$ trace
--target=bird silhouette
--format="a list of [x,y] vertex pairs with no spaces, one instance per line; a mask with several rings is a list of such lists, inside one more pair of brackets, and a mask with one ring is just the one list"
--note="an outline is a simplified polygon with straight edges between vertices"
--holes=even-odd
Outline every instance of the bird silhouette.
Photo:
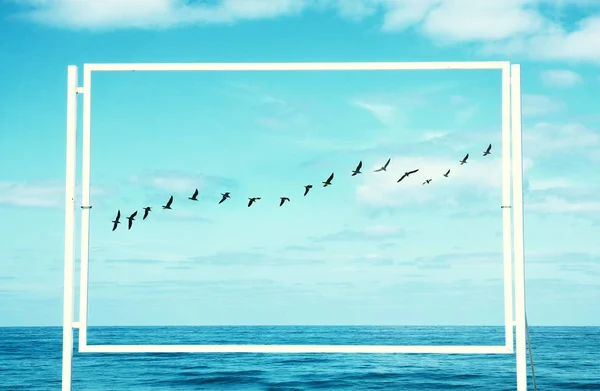
[[432,180],[433,179],[428,179],[424,181],[422,185],[429,184]]
[[173,201],[173,196],[171,195],[167,203],[165,203],[167,204],[161,207],[164,209],[171,209],[171,205]]
[[361,173],[360,169],[362,168],[362,161],[359,161],[359,163],[356,168],[356,169],[352,171],[352,176],[354,176],[358,174],[362,174]]
[[310,185],[305,185],[304,188],[305,188],[304,195],[305,196],[307,195],[309,191],[313,186],[309,184]]
[[253,198],[249,198],[249,200],[248,207],[249,207],[255,202],[257,202],[255,201],[262,199],[259,197],[251,197]]
[[227,193],[221,193],[222,197],[223,198],[219,201],[219,205],[220,204],[226,200],[228,198],[230,198],[230,192],[225,192]]
[[444,177],[448,177],[450,172],[450,168],[445,174],[443,174]]
[[460,165],[466,164],[467,162],[468,156],[469,158],[469,154],[465,154],[467,155],[460,161]]
[[120,211],[119,209],[116,217],[114,221],[111,222],[114,223],[112,231],[116,230],[117,227],[120,222],[119,220],[121,215]]
[[189,200],[198,201],[197,197],[198,195],[198,189],[195,189],[195,191],[192,196],[193,197],[188,197]]
[[487,155],[491,154],[491,150],[492,146],[493,145],[489,144],[488,148],[484,151],[483,156],[487,156]]
[[419,169],[417,169],[415,170],[409,171],[404,173],[403,176],[396,182],[398,183],[410,175],[419,171]]
[[136,211],[133,213],[128,217],[126,218],[129,220],[128,223],[128,229],[131,229],[134,219],[138,212]]
[[280,205],[278,206],[282,206],[283,205],[285,201],[289,201],[291,200],[287,197],[280,197]]
[[380,168],[373,171],[375,172],[386,171],[387,167],[389,164],[391,160],[391,158],[389,158],[385,164]]
[[323,183],[323,187],[326,187],[332,184],[331,181],[332,181],[334,177],[334,173],[333,172],[325,182],[321,182]]
[[145,220],[151,210],[151,207],[147,207],[143,208],[144,211],[143,220]]

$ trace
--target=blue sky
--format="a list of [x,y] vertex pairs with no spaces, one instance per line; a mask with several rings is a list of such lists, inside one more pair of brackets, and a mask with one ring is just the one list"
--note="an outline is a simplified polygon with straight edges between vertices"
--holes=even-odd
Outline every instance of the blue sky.
[[[492,71],[417,72],[213,73],[94,73],[92,119],[92,194],[89,311],[89,325],[231,324],[503,324],[500,146],[500,73]],[[0,325],[60,325],[62,317],[66,73],[70,64],[124,62],[454,61],[507,60],[522,64],[528,322],[538,325],[599,325],[600,287],[600,224],[600,116],[597,99],[600,83],[600,7],[589,1],[516,0],[483,6],[479,1],[301,0],[180,2],[171,0],[88,2],[19,0],[0,4],[0,236]],[[156,208],[145,222],[139,216],[129,232],[124,223],[113,233],[110,225],[118,208],[125,216],[148,205]],[[400,174],[415,167],[421,171],[397,185]],[[349,176],[360,159],[364,162],[363,176]],[[159,210],[172,193],[175,197],[172,211]],[[331,188],[319,186],[332,171],[336,175]],[[391,156],[388,173],[372,173]],[[232,198],[219,206],[220,192],[231,191]],[[201,192],[197,204],[187,200],[196,187]],[[465,167],[457,163],[467,152],[472,156]],[[304,184],[315,185],[307,197],[302,197]],[[482,152],[491,141],[492,155],[482,158]],[[280,196],[290,196],[291,202],[278,207]],[[248,197],[263,197],[249,209]],[[425,178],[434,178],[430,185],[420,186]]]

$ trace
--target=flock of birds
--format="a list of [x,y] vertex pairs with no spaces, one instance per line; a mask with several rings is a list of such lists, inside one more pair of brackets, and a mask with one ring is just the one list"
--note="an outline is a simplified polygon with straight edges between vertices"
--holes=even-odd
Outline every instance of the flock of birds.
[[[113,225],[112,231],[115,231],[120,223],[121,212],[118,210],[115,220],[112,221]],[[397,183],[401,182],[402,180],[419,171],[419,169],[415,169],[404,173],[397,181]],[[135,211],[127,218],[128,222],[128,229],[131,229],[134,220],[137,215],[138,211]],[[350,172],[352,172],[351,176],[361,175],[362,161],[360,161],[355,169]],[[162,210],[170,210],[174,199],[172,194],[166,204],[162,206]],[[326,179],[328,180],[322,182],[324,188],[331,185],[334,178],[334,172]],[[376,172],[387,171],[387,168],[391,161],[390,157],[381,168],[374,170]],[[220,204],[230,198],[230,192],[221,193],[222,197],[218,203]],[[248,207],[252,206],[255,202],[262,199],[259,197],[249,197]],[[148,206],[144,208],[143,207],[144,213],[142,220],[145,220],[148,216],[152,208]],[[198,189],[195,189],[194,194],[187,198],[192,201],[198,201],[197,197],[199,193]],[[290,197],[280,197],[279,207],[283,206],[286,201],[290,201]],[[309,184],[304,186],[304,197],[308,194],[313,185]],[[492,145],[490,144],[483,153],[483,157],[491,154]],[[459,161],[460,165],[466,164],[469,157],[468,152],[465,157]],[[432,179],[430,178],[424,181],[422,185],[431,183]],[[446,173],[442,175],[447,178],[451,172],[449,168]]]

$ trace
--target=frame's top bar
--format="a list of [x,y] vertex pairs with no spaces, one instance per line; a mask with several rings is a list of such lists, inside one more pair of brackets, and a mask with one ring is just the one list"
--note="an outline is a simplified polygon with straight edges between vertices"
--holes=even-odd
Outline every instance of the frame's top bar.
[[84,70],[95,71],[342,71],[379,70],[465,70],[488,69],[509,69],[510,61],[485,61],[483,62],[366,62],[312,63],[308,62],[304,63],[144,63],[102,64],[84,64]]

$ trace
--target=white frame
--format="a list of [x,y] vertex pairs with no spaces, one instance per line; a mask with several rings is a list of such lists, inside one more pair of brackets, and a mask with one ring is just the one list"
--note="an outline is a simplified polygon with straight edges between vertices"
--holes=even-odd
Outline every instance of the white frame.
[[[73,340],[73,328],[79,328],[79,352],[108,353],[172,353],[195,352],[199,353],[236,352],[269,353],[429,353],[452,354],[514,354],[513,326],[516,326],[517,391],[526,391],[527,381],[526,367],[523,233],[520,66],[506,61],[494,62],[379,62],[345,63],[223,63],[83,64],[83,87],[78,87],[78,66],[68,66],[65,239],[64,303],[63,326],[63,360],[62,391],[71,391]],[[505,344],[497,346],[430,346],[326,345],[87,345],[87,339],[89,236],[90,208],[91,82],[93,72],[126,71],[333,71],[352,70],[356,71],[379,70],[473,70],[478,69],[501,70],[502,100],[502,196],[505,327]],[[77,129],[77,94],[83,94],[82,195],[80,274],[80,321],[74,321],[75,190],[76,182]],[[515,316],[513,321],[513,281],[515,300]],[[514,249],[514,276],[512,253]],[[511,182],[513,187],[511,205]]]

